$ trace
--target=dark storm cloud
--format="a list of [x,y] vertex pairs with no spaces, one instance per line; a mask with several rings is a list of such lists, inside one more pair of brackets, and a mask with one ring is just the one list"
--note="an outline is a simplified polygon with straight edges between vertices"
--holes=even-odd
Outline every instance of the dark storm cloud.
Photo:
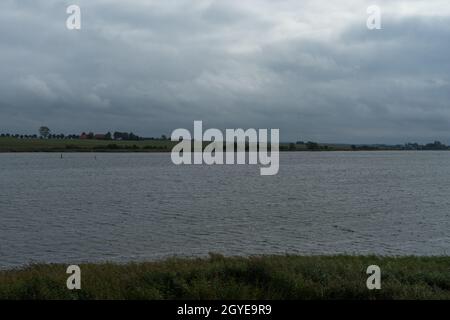
[[[382,11],[382,30],[369,31],[366,27],[366,8],[371,2],[349,0],[330,5],[327,1],[233,1],[111,1],[23,1],[4,0],[0,5],[0,110],[0,131],[31,132],[44,123],[57,132],[131,130],[143,135],[169,134],[175,128],[192,126],[192,120],[203,120],[208,127],[230,128],[243,127],[280,128],[282,140],[310,139],[331,142],[400,142],[435,139],[450,142],[450,36],[450,6],[444,1],[378,1]],[[65,28],[66,7],[73,3],[80,4],[82,12],[82,31],[70,31]]]

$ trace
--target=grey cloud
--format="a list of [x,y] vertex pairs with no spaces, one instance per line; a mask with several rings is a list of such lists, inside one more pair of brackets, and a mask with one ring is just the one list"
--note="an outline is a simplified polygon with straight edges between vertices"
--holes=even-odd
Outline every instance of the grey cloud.
[[[283,140],[317,140],[331,142],[372,143],[396,143],[416,140],[423,142],[434,138],[450,143],[450,54],[450,16],[383,15],[383,30],[371,31],[366,29],[364,4],[359,8],[360,16],[349,10],[354,1],[343,1],[342,17],[350,16],[341,25],[335,26],[333,20],[339,7],[327,12],[327,1],[262,1],[188,1],[79,1],[82,11],[82,31],[65,30],[65,8],[72,2],[50,0],[20,1],[4,0],[0,5],[0,111],[0,131],[31,132],[43,123],[60,132],[131,130],[143,135],[169,134],[175,128],[192,126],[193,120],[203,120],[206,126],[222,128],[248,127],[280,128]],[[252,8],[248,3],[257,3],[259,7]]]

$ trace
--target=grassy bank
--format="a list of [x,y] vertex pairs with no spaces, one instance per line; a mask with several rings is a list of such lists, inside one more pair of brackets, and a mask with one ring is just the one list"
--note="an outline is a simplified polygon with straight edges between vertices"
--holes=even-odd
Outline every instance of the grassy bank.
[[166,152],[170,151],[175,143],[168,140],[152,140],[130,141],[97,140],[93,139],[76,139],[72,140],[66,139],[21,139],[9,137],[7,138],[0,138],[0,152],[131,152]]
[[[0,299],[450,299],[450,257],[402,257],[398,258],[351,256],[306,257],[302,256],[269,256],[246,258],[225,258],[216,254],[207,259],[170,259],[162,262],[136,263],[123,265],[111,264],[88,264],[80,265],[82,274],[82,290],[70,291],[66,289],[66,265],[34,265],[18,270],[0,272]],[[366,268],[373,264],[380,266],[382,274],[382,290],[369,291],[366,287]]]
[[[107,140],[85,139],[21,139],[13,137],[0,137],[0,152],[169,152],[177,142],[173,142],[169,140],[149,140],[127,141]],[[306,145],[298,145],[286,143],[280,143],[279,147],[281,151],[310,151]],[[350,146],[338,145],[328,145],[326,146],[318,146],[316,151],[347,151],[351,150]],[[204,147],[210,143],[204,142]]]
[[[46,139],[32,138],[0,137],[0,153],[11,152],[169,152],[179,142],[173,142],[169,140],[155,139],[126,141],[112,140],[82,139]],[[449,151],[450,147],[443,145],[437,145],[429,144],[418,149],[407,149],[410,148],[402,145],[359,145],[337,144],[299,143],[285,143],[281,142],[279,145],[279,151],[380,151],[429,150]],[[203,142],[205,148],[211,142]]]

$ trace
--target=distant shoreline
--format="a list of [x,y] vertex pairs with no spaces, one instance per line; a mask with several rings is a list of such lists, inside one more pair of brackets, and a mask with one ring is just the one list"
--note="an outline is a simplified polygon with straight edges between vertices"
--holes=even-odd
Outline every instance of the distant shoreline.
[[[114,153],[114,152],[121,153],[131,152],[140,153],[151,153],[170,152],[178,142],[174,141],[158,139],[150,140],[107,140],[85,139],[23,139],[11,137],[0,137],[0,153],[13,153],[36,152],[49,153],[47,152],[62,153],[87,152]],[[436,148],[429,147],[430,145],[424,146],[428,149],[411,149],[404,146],[366,145],[325,144],[315,143],[280,143],[279,148],[280,152],[306,152],[310,151],[319,152],[342,151],[450,151],[445,145],[437,145]],[[203,142],[206,145],[210,142]]]
[[[153,150],[149,151],[145,150],[132,150],[121,149],[117,150],[20,150],[16,150],[10,151],[0,150],[0,154],[22,154],[26,153],[59,154],[89,153],[115,153],[122,154],[128,153],[143,154],[170,153],[172,150]],[[310,150],[284,151],[280,151],[280,153],[323,153],[344,152],[348,153],[367,152],[373,153],[380,152],[421,152],[425,153],[430,152],[449,152],[450,150],[404,150],[382,149],[375,150],[318,150],[314,151]]]

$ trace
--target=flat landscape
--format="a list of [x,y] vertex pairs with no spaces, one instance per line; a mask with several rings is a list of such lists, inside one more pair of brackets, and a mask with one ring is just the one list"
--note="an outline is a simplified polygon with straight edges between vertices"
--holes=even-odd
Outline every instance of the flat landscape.
[[149,140],[127,141],[84,139],[21,139],[10,137],[0,138],[0,152],[103,152],[111,152],[130,151],[137,152],[141,151],[150,152],[154,151],[159,152],[166,151],[170,151],[175,143],[168,140]]
[[[211,253],[208,259],[188,259],[174,258],[159,262],[119,264],[81,264],[81,290],[70,291],[66,287],[66,265],[57,264],[33,265],[20,269],[0,272],[0,299],[450,299],[450,257],[387,257],[365,256],[264,256],[244,258],[238,257],[225,257]],[[368,290],[366,285],[367,276],[366,272],[368,265],[378,265],[381,269],[381,290]]]
[[[155,139],[151,140],[131,140],[127,141],[121,140],[74,139],[23,139],[12,137],[0,137],[0,152],[170,152],[172,147],[178,143],[167,140]],[[306,145],[291,145],[287,143],[280,144],[280,151],[307,151]],[[338,147],[330,147],[330,150],[350,150],[350,146],[344,147],[345,146]],[[209,144],[205,142],[204,145]]]
[[[30,138],[0,137],[0,152],[99,152],[169,152],[177,143],[167,139],[120,140],[79,139],[50,139]],[[280,142],[279,147],[279,151],[374,151],[397,150],[405,150],[405,146],[373,145],[359,145],[319,143],[310,142],[294,143]],[[205,147],[209,142],[204,142]]]

